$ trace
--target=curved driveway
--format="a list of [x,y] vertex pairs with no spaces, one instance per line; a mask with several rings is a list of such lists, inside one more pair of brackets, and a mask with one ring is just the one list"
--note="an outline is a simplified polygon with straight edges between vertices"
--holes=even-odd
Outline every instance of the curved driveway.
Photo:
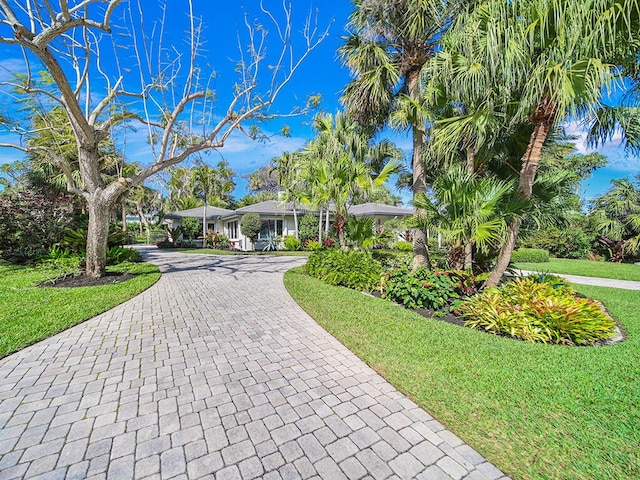
[[504,475],[393,387],[315,323],[288,295],[282,283],[283,272],[304,261],[296,257],[222,257],[181,254],[150,249],[147,256],[164,271],[158,283],[138,297],[67,331],[0,360],[0,479],[42,476],[47,479],[104,478],[120,480],[134,478],[284,479],[303,478],[340,479],[344,478],[497,479]]

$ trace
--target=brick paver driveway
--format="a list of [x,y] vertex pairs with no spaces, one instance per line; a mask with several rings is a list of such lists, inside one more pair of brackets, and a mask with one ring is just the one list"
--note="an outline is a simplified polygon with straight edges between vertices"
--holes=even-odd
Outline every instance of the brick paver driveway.
[[282,285],[282,272],[304,261],[294,257],[216,257],[152,250],[148,254],[165,272],[159,282],[148,291],[102,315],[0,361],[0,477],[85,478],[127,479],[132,478],[266,478],[320,478],[325,479],[358,478],[497,479],[503,474],[400,393],[322,329],[292,301]]

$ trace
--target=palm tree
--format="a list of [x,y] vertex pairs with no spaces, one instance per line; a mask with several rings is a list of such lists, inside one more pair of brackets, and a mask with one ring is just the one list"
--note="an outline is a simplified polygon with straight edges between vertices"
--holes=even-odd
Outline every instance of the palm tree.
[[640,251],[640,175],[636,175],[635,182],[627,178],[612,180],[612,188],[608,191],[593,201],[593,210],[590,215],[594,219],[597,231],[604,237],[610,240],[623,242],[623,253],[635,255]]
[[[554,127],[567,118],[581,118],[600,107],[603,90],[615,80],[616,67],[609,62],[619,50],[615,41],[624,36],[632,39],[636,35],[628,18],[637,18],[638,4],[633,0],[518,0],[510,2],[492,0],[482,4],[469,14],[460,18],[452,34],[466,37],[471,47],[467,49],[469,64],[480,63],[491,75],[491,81],[498,100],[505,104],[515,101],[518,107],[513,116],[512,124],[525,122],[532,127],[527,148],[521,159],[517,194],[520,201],[527,202],[531,197],[543,145]],[[497,285],[509,263],[523,218],[515,215],[509,223],[507,237],[486,286]]]
[[[344,62],[350,69],[354,77],[344,90],[342,101],[349,115],[371,133],[378,130],[387,124],[393,111],[400,110],[402,119],[396,118],[395,125],[411,128],[413,145],[412,162],[412,189],[414,197],[426,191],[426,181],[424,161],[425,131],[426,118],[421,108],[420,74],[428,60],[433,56],[440,37],[448,27],[461,6],[468,2],[461,0],[427,0],[423,1],[407,0],[354,0],[355,9],[351,16],[348,27],[350,32],[339,52]],[[414,235],[414,267],[429,262],[425,231],[415,230]]]
[[299,240],[297,208],[303,197],[302,189],[301,164],[302,160],[299,153],[294,153],[284,152],[281,156],[272,159],[272,169],[278,182],[280,188],[278,199],[286,205],[292,203],[294,220],[295,236]]
[[[304,178],[305,184],[310,191],[313,203],[327,207],[332,202],[334,207],[334,226],[338,235],[341,248],[345,248],[344,229],[348,214],[348,206],[355,196],[365,194],[383,186],[391,174],[396,173],[401,165],[397,161],[403,153],[389,142],[381,142],[376,145],[372,144],[370,137],[359,131],[355,122],[342,113],[338,113],[334,116],[330,114],[318,115],[315,120],[315,127],[318,132],[317,136],[304,151],[305,165]],[[378,174],[372,177],[370,167],[374,156],[387,159],[380,162],[383,167]]]
[[424,212],[415,217],[414,221],[423,228],[439,232],[453,244],[452,250],[465,252],[463,258],[453,268],[471,270],[473,260],[472,256],[473,248],[486,253],[500,243],[506,231],[506,213],[504,205],[513,186],[510,182],[501,181],[493,177],[481,177],[461,166],[454,166],[438,177],[433,184],[433,200],[424,194],[415,197],[414,204]]

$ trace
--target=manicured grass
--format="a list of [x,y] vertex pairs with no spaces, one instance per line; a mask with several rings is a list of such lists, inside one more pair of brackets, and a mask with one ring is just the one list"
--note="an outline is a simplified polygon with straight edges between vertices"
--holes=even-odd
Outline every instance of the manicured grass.
[[308,251],[249,251],[245,252],[241,251],[221,250],[213,249],[172,249],[172,251],[183,253],[201,254],[218,255],[254,255],[277,256],[298,256],[307,257],[312,253]]
[[427,319],[384,300],[373,298],[345,288],[328,286],[294,268],[285,275],[285,285],[297,302],[327,330],[360,357],[510,476],[516,479],[625,479],[640,478],[640,311],[640,292],[597,287],[576,286],[581,293],[604,301],[612,314],[619,319],[629,337],[626,341],[608,347],[569,347],[527,343],[490,335],[439,321]]
[[58,272],[48,269],[19,267],[0,263],[0,338],[0,358],[79,323],[107,310],[133,297],[146,289],[160,278],[159,268],[149,263],[126,264],[116,267],[109,267],[109,271],[127,271],[138,275],[134,278],[121,283],[100,286],[72,288],[37,287],[38,283],[56,277]]
[[520,269],[552,273],[568,274],[604,278],[640,281],[640,265],[608,262],[602,262],[586,260],[562,259],[551,258],[549,262],[541,263],[519,263],[515,264],[516,268]]

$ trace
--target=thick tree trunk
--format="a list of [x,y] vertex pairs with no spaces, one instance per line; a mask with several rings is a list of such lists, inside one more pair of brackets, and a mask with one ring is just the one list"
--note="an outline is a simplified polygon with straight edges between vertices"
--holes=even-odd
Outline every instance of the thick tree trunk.
[[102,195],[103,191],[99,190],[90,197],[87,207],[89,218],[86,251],[86,266],[85,273],[87,276],[96,278],[104,276],[106,268],[107,244],[109,230],[111,206],[104,202]]
[[[425,133],[423,125],[414,125],[412,128],[413,138],[412,169],[413,177],[412,188],[413,198],[415,199],[417,195],[426,192],[426,179],[424,166],[421,158],[425,140]],[[413,231],[413,262],[412,267],[414,271],[419,267],[424,264],[431,268],[426,235],[422,229],[416,228]],[[418,103],[420,97],[419,70],[413,70],[407,74],[407,84],[410,98]],[[418,214],[420,209],[414,208],[414,214]]]
[[[553,122],[554,111],[552,106],[544,101],[532,116],[534,128],[526,151],[523,160],[519,178],[518,197],[522,200],[530,200],[541,155],[542,148],[545,142]],[[498,285],[502,278],[511,260],[511,256],[515,247],[520,227],[523,219],[515,216],[508,225],[508,237],[499,254],[494,268],[483,286],[489,287]]]

